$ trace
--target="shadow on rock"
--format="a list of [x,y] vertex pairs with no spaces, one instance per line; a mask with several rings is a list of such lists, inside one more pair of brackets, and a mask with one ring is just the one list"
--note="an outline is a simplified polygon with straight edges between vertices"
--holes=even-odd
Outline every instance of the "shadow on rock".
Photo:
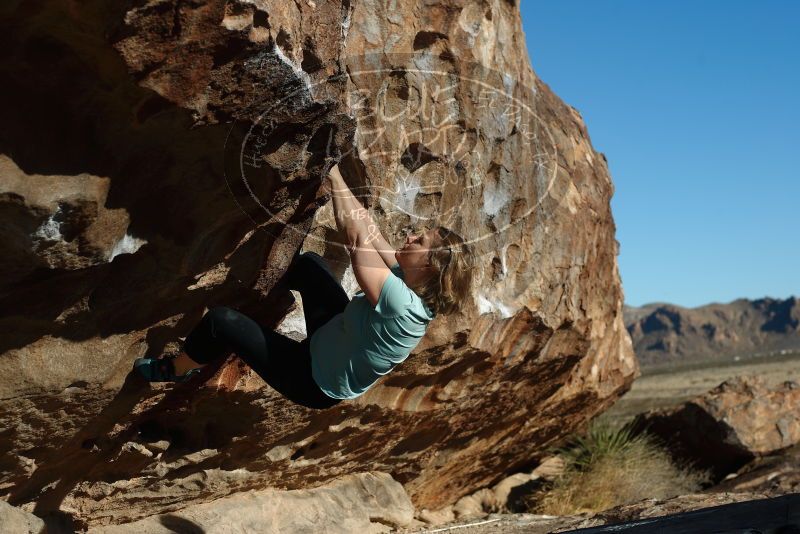
[[206,532],[199,525],[191,521],[172,514],[166,514],[159,517],[159,520],[163,526],[178,534],[203,534]]

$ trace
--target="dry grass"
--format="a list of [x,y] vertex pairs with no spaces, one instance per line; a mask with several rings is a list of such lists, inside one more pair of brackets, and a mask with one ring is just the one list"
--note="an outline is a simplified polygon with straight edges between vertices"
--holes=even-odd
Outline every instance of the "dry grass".
[[675,464],[662,444],[657,438],[645,433],[632,437],[628,425],[615,428],[608,423],[595,421],[590,426],[585,436],[575,436],[566,446],[551,451],[565,457],[565,472],[553,482],[552,486],[529,497],[528,506],[532,513],[556,515],[567,515],[585,512],[593,513],[646,498],[666,498],[681,494],[694,492],[710,479],[708,472],[700,472]]

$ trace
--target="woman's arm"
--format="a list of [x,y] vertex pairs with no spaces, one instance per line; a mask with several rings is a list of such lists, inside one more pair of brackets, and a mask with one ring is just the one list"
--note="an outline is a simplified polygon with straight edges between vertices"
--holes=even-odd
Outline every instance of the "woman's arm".
[[372,222],[371,225],[375,228],[376,236],[372,244],[376,251],[381,257],[384,263],[388,268],[398,263],[395,257],[396,250],[389,244],[379,231],[377,225]]
[[334,166],[329,174],[333,202],[334,214],[339,230],[345,234],[347,248],[350,254],[353,269],[356,279],[365,295],[374,307],[377,303],[383,284],[391,273],[380,254],[372,243],[381,235],[366,209],[361,204],[353,195],[338,170],[338,166]]
[[[333,201],[333,209],[339,231],[347,235],[348,242],[352,247],[353,239],[353,232],[366,232],[365,243],[370,244],[380,256],[386,266],[390,267],[397,263],[395,256],[395,250],[383,236],[369,212],[353,194],[339,171],[339,165],[334,165],[330,172],[330,176]],[[348,223],[356,228],[348,228]]]
[[365,239],[369,232],[369,217],[368,212],[354,196],[347,185],[338,169],[338,165],[333,165],[328,176],[333,203],[334,215],[338,230],[344,234],[348,250],[354,246],[359,236]]

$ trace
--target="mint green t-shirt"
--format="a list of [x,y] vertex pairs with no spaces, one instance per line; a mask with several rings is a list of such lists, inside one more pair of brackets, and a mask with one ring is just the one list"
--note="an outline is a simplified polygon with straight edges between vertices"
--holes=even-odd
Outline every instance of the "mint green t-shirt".
[[388,373],[398,364],[404,361],[425,333],[427,325],[433,318],[433,314],[417,294],[404,283],[401,267],[397,263],[390,268],[390,273],[383,285],[377,302],[374,308],[361,290],[355,294],[344,310],[314,332],[310,340],[313,379],[330,398],[351,399],[363,394],[382,376]]

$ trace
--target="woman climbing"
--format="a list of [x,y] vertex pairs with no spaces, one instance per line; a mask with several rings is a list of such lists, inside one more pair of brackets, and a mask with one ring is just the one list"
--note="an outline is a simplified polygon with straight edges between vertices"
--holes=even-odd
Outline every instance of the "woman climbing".
[[300,291],[307,329],[307,339],[298,342],[261,326],[244,314],[226,307],[211,308],[187,337],[178,356],[159,359],[141,358],[135,361],[134,368],[149,381],[184,381],[206,364],[234,352],[271,385],[295,402],[314,408],[327,408],[343,400],[359,396],[406,358],[423,336],[430,321],[438,314],[449,314],[458,310],[469,293],[471,254],[463,239],[445,227],[437,226],[409,236],[401,249],[395,251],[383,237],[368,212],[353,195],[340,174],[337,165],[329,173],[327,185],[332,195],[335,218],[339,229],[345,236],[354,274],[362,290],[350,300],[322,257],[312,252],[302,253],[294,259],[285,276],[288,288]]

